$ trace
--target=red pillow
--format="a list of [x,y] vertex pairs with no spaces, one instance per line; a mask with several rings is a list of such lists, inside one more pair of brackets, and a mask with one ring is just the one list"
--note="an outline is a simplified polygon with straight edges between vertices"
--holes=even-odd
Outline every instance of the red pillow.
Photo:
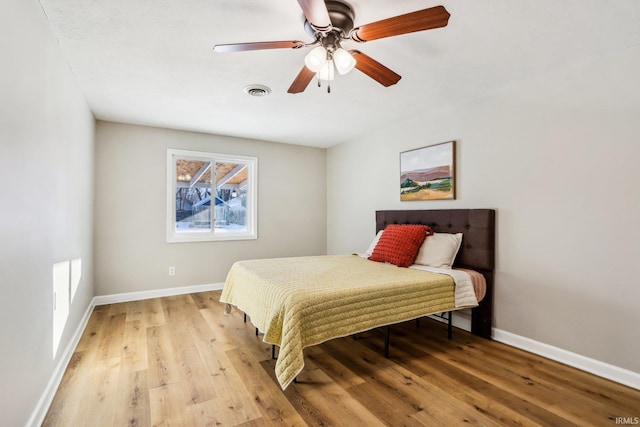
[[412,265],[422,244],[427,236],[433,234],[433,230],[429,227],[424,225],[406,224],[401,225],[397,224],[393,224],[386,227],[373,251],[372,255],[368,259],[373,261],[390,263],[400,267],[408,267]]

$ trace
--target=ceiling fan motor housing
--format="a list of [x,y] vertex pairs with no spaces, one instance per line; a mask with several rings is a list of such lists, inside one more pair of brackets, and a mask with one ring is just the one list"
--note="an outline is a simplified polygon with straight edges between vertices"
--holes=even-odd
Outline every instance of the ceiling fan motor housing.
[[[354,27],[355,17],[355,13],[352,7],[348,3],[340,1],[328,0],[325,3],[333,29],[330,31],[335,32],[342,32],[345,37],[349,35],[349,33]],[[306,32],[317,39],[321,37],[321,32],[315,29],[308,20],[305,19],[304,25]]]

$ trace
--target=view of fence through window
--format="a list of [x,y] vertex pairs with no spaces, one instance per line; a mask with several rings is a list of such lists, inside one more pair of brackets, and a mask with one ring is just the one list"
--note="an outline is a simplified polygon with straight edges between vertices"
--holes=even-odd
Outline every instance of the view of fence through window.
[[210,232],[213,226],[215,232],[247,232],[247,165],[234,163],[213,163],[209,161],[176,159],[175,232],[194,232],[203,231]]

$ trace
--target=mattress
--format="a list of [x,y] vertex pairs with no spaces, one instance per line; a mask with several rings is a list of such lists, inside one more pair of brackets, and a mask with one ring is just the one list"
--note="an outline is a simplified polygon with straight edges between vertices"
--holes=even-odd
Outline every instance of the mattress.
[[477,302],[470,280],[457,284],[451,275],[395,266],[371,261],[356,255],[301,257],[240,261],[235,263],[229,272],[219,301],[236,307],[249,315],[253,324],[264,333],[263,342],[280,346],[276,369],[276,376],[282,388],[286,388],[304,367],[303,348],[331,339],[440,312],[476,306]]

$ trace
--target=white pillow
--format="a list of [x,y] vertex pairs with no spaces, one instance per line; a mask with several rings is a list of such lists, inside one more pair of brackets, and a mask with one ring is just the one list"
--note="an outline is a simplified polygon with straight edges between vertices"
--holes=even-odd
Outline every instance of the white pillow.
[[453,234],[445,233],[436,233],[426,238],[421,247],[414,263],[416,264],[428,266],[436,268],[444,268],[451,269],[456,256],[460,247],[463,235],[462,233]]
[[372,242],[366,252],[367,257],[370,257],[373,253],[374,249],[376,246],[384,230],[380,230],[377,234]]

